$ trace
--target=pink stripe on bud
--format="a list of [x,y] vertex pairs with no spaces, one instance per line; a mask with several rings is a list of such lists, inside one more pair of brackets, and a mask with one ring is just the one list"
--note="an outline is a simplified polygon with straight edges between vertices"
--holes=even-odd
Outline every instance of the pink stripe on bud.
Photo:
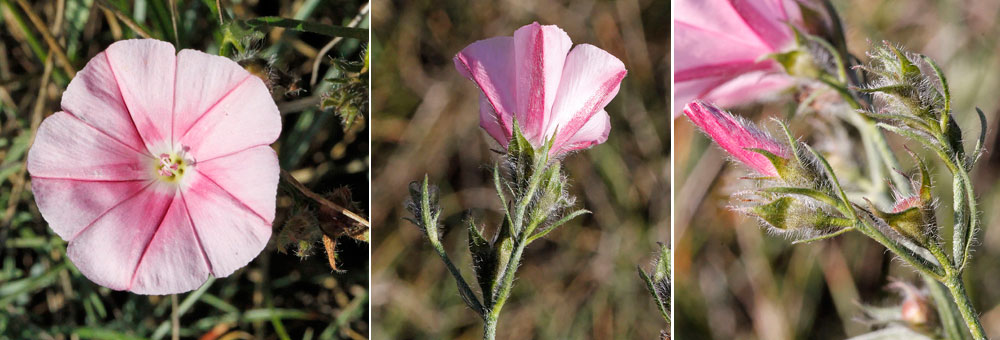
[[689,118],[696,125],[721,147],[735,158],[760,174],[777,178],[779,175],[775,167],[767,157],[750,149],[758,149],[765,150],[783,158],[790,158],[790,152],[786,146],[776,141],[763,131],[759,129],[752,123],[737,117],[712,105],[699,101],[693,101],[686,106],[683,111]]

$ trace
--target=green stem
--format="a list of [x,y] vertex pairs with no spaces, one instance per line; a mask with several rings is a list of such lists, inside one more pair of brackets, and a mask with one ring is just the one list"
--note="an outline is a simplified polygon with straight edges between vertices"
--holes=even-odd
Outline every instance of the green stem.
[[929,261],[924,258],[917,255],[913,252],[891,239],[875,227],[868,224],[868,222],[861,218],[856,216],[859,222],[858,225],[862,228],[856,228],[868,237],[873,239],[884,246],[899,257],[922,273],[938,280],[943,280],[944,276],[942,272],[941,267],[935,266]]
[[964,340],[968,339],[968,335],[963,332],[961,326],[964,322],[960,315],[954,302],[949,296],[943,285],[930,276],[924,275],[920,275],[923,279],[931,297],[933,298],[936,309],[947,339],[958,340]]
[[[526,211],[534,196],[539,186],[545,170],[547,162],[543,159],[535,159],[527,189],[524,195],[519,197],[519,201],[515,205],[514,219],[512,225],[514,233],[510,236],[515,240],[515,248],[505,265],[505,269],[501,278],[497,293],[492,305],[484,310],[484,340],[490,340],[494,339],[500,313],[511,292],[516,271],[519,265],[524,249],[529,242],[531,230],[525,230]],[[537,221],[533,219],[527,227],[532,230],[541,220]]]
[[[904,195],[912,194],[909,182],[904,176],[893,170],[903,169],[898,160],[892,152],[883,132],[877,128],[876,122],[866,117],[858,112],[851,121],[861,133],[863,139],[863,143],[873,145],[887,170],[893,183]],[[861,109],[861,105],[851,92],[847,90],[846,85],[827,82],[827,84],[834,88],[849,105],[856,111]],[[873,177],[872,181],[879,181],[882,177]],[[880,164],[871,163],[870,167],[878,167]],[[868,160],[872,159],[871,154]]]
[[363,41],[367,41],[368,35],[368,30],[361,28],[337,26],[286,18],[276,17],[260,17],[242,21],[243,24],[252,28],[259,28],[263,26],[276,27],[281,27],[296,31],[316,33],[332,37],[340,37],[357,39]]
[[429,242],[441,258],[450,272],[456,280],[461,296],[468,306],[473,309],[482,317],[486,314],[483,306],[461,273],[450,259],[439,239],[437,225],[439,216],[431,208],[428,178],[426,174],[421,189],[421,213],[423,226]]
[[912,194],[909,182],[904,176],[894,170],[902,170],[900,163],[891,150],[883,132],[876,127],[875,122],[871,121],[868,125],[871,130],[870,134],[873,142],[877,150],[881,153],[882,159],[888,169],[891,178],[897,189],[901,191],[904,195],[908,195]]
[[506,265],[506,269],[502,278],[496,298],[493,304],[486,313],[487,317],[485,319],[488,323],[491,318],[495,324],[505,303],[509,296],[512,289],[515,273],[518,266],[526,244],[522,239],[517,244],[515,249]]
[[545,170],[545,162],[542,160],[534,160],[535,166],[532,167],[532,173],[530,177],[527,189],[523,196],[520,197],[515,207],[514,220],[512,225],[513,233],[513,237],[521,239],[520,235],[522,234],[524,225],[525,213],[529,205],[532,201],[540,183],[543,174]]
[[492,313],[489,313],[487,317],[484,320],[484,331],[483,340],[495,340],[496,328],[498,317]]
[[958,275],[952,275],[945,283],[954,299],[959,310],[963,317],[970,332],[974,339],[979,340],[986,340],[985,331],[966,292],[963,281]]
[[965,190],[965,197],[968,205],[969,213],[969,221],[965,244],[963,245],[953,245],[963,247],[962,258],[955,260],[960,271],[965,268],[967,263],[972,241],[979,226],[978,215],[978,209],[976,205],[975,193],[970,179],[967,172],[963,169],[959,169],[958,174],[964,184]]
[[433,246],[456,281],[461,294],[466,303],[480,315],[485,315],[485,313],[482,305],[479,301],[474,292],[457,268],[447,255],[440,243],[434,243]]

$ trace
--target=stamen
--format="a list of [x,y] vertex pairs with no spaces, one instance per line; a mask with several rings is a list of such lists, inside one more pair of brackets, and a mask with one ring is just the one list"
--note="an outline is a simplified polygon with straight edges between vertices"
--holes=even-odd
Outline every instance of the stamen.
[[185,158],[187,147],[182,152],[176,155],[172,155],[167,153],[163,153],[159,155],[159,163],[157,166],[157,171],[158,175],[166,178],[164,179],[172,180],[177,178],[185,172],[183,166],[189,162]]

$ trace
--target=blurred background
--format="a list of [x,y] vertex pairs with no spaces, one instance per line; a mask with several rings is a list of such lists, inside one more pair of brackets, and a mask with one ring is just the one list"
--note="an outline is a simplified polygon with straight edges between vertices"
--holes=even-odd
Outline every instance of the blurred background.
[[607,108],[613,125],[608,142],[567,157],[563,164],[579,206],[594,213],[574,220],[526,249],[516,285],[499,321],[497,339],[654,339],[666,326],[636,271],[637,264],[649,268],[659,242],[669,242],[669,197],[668,174],[669,126],[666,85],[669,21],[669,2],[648,0],[600,1],[380,1],[373,3],[373,112],[378,113],[372,118],[373,196],[373,337],[379,339],[481,339],[483,321],[465,306],[458,294],[454,279],[416,227],[403,220],[409,183],[428,174],[431,182],[440,186],[443,224],[450,228],[443,238],[444,246],[468,280],[473,278],[463,219],[471,213],[492,233],[502,219],[488,167],[496,158],[496,143],[478,127],[478,88],[456,72],[451,58],[469,43],[491,37],[512,35],[516,29],[533,21],[561,26],[576,44],[591,43],[622,59],[628,71],[618,95]]
[[[279,16],[330,25],[368,27],[367,2],[358,0],[293,0],[271,1],[245,0],[50,0],[44,1],[0,0],[0,223],[0,339],[159,339],[169,337],[171,304],[167,296],[144,296],[102,288],[83,277],[65,256],[66,243],[50,231],[31,198],[30,178],[23,169],[26,150],[41,119],[56,111],[72,70],[79,71],[91,58],[116,40],[142,37],[139,31],[182,47],[217,53],[227,31],[220,24],[216,4],[220,3],[226,23],[263,16]],[[315,225],[303,224],[309,212],[281,190],[271,243],[256,259],[227,278],[212,279],[198,291],[178,295],[181,338],[224,339],[368,339],[368,244],[342,236],[337,245],[339,272],[331,269],[323,243],[314,239],[278,251],[277,236],[290,227],[314,230]],[[335,64],[362,62],[365,42],[346,38],[333,43],[331,37],[288,29],[261,27],[261,39],[238,58],[279,73],[274,95],[283,116],[283,132],[275,144],[282,167],[314,192],[342,202],[357,201],[354,210],[366,217],[369,175],[368,129],[362,121],[346,131],[337,114],[342,107],[320,109],[319,104],[326,97],[337,97],[341,88],[324,79],[349,77]],[[367,77],[358,78],[367,88]]]
[[[729,194],[746,187],[745,168],[726,162],[722,152],[706,140],[685,117],[676,120],[675,139],[676,222],[675,227],[675,339],[841,339],[870,331],[864,320],[861,305],[890,306],[899,304],[900,296],[886,288],[892,277],[922,286],[921,278],[890,255],[883,247],[855,232],[834,239],[795,247],[782,237],[767,234],[755,221],[728,211]],[[869,45],[886,39],[914,52],[928,55],[941,65],[950,83],[954,113],[964,131],[967,145],[971,148],[980,128],[974,109],[978,105],[987,115],[989,130],[986,143],[989,153],[979,162],[973,176],[984,222],[966,277],[968,290],[990,336],[1000,338],[1000,286],[995,283],[1000,265],[1000,180],[1000,139],[996,133],[1000,128],[1000,56],[998,46],[1000,3],[989,0],[976,0],[959,2],[928,0],[898,1],[832,1],[843,20],[850,52],[864,60]],[[782,117],[795,108],[793,93],[774,103],[737,108],[733,111],[761,122],[772,116]],[[830,122],[796,118],[791,121],[793,131],[809,141],[817,135],[851,137],[830,128]],[[835,161],[854,158],[861,145],[846,148],[834,137],[819,147]],[[951,210],[951,178],[944,176],[934,177],[935,192],[944,210]],[[909,171],[913,162],[901,152],[904,141],[892,134],[890,140]],[[950,220],[950,213],[941,213],[938,220]],[[946,169],[935,163],[938,173],[947,174]],[[923,148],[906,142],[915,151],[924,152]],[[924,159],[934,159],[932,155],[923,154]]]

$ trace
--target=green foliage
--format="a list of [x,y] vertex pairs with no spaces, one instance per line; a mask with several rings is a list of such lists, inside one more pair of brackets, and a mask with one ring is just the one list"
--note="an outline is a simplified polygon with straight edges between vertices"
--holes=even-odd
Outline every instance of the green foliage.
[[671,304],[670,300],[671,294],[671,259],[670,261],[671,252],[668,246],[661,243],[657,258],[653,261],[653,270],[649,273],[645,272],[640,266],[638,269],[639,276],[645,282],[647,290],[654,300],[660,312],[667,323],[670,323]]
[[342,59],[333,59],[333,65],[338,72],[338,77],[325,79],[332,85],[319,106],[321,110],[333,110],[341,119],[341,126],[345,132],[352,130],[357,125],[364,124],[365,118],[368,114],[368,91],[369,87],[368,80],[368,48],[362,54],[362,61],[350,61]]

